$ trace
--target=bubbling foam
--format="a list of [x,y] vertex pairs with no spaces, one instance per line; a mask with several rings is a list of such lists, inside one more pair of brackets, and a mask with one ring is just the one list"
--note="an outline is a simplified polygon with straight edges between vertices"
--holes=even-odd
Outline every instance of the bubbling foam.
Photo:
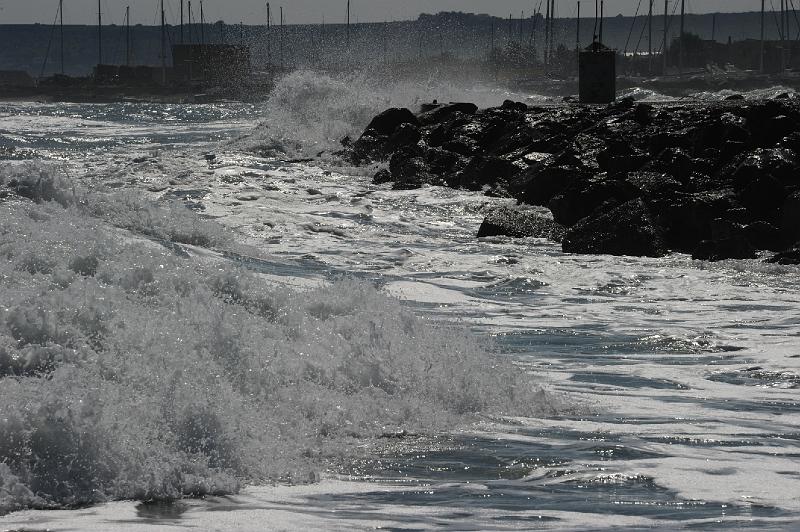
[[[52,199],[80,197],[79,201],[10,200],[0,203],[0,282],[4,296],[0,314],[0,512],[27,507],[62,507],[119,498],[171,499],[187,495],[236,492],[242,482],[286,481],[307,483],[330,458],[345,459],[354,441],[401,429],[439,432],[481,414],[531,415],[552,410],[552,400],[526,375],[491,354],[463,329],[420,319],[367,283],[345,280],[304,292],[276,286],[231,264],[206,264],[134,235],[171,234],[168,216],[140,217],[123,239],[96,206],[111,203],[119,210],[131,205],[107,196],[72,191],[69,182],[52,177],[53,168],[37,167],[38,175],[54,185]],[[134,215],[120,211],[115,219],[128,220]],[[176,223],[186,224],[187,211]]]

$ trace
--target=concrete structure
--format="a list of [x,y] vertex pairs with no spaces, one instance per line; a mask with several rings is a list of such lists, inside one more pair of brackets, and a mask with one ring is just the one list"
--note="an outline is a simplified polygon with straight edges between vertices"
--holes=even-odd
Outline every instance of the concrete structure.
[[606,47],[598,41],[579,53],[579,99],[581,103],[606,104],[615,101],[616,97],[616,52]]

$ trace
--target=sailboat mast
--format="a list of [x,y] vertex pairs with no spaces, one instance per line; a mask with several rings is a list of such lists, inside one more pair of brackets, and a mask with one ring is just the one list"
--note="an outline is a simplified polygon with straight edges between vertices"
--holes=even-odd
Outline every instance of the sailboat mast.
[[666,75],[667,67],[667,61],[668,31],[668,18],[669,0],[665,0],[664,5],[664,25],[663,46],[662,50],[663,62],[663,75]]
[[346,34],[348,50],[349,49],[350,41],[350,15],[351,11],[350,10],[350,0],[348,0],[347,3],[346,27],[347,36]]
[[200,0],[200,18],[201,22],[200,27],[200,39],[201,45],[205,45],[204,32],[204,24],[205,26],[204,11],[203,2],[204,1]]
[[63,0],[59,0],[60,27],[60,50],[61,70],[61,74],[64,75],[65,73],[64,44],[64,32],[63,9]]
[[761,0],[761,18],[760,41],[760,54],[759,69],[762,74],[764,73],[764,56],[765,34],[765,0]]
[[180,44],[184,44],[184,0],[180,0]]
[[284,68],[284,20],[283,6],[280,7],[280,62],[281,70],[285,69]]
[[546,7],[545,30],[544,57],[544,62],[546,65],[549,64],[549,46],[550,30],[549,32],[551,15],[550,10],[550,0],[546,0]]
[[581,3],[579,0],[577,3],[576,33],[576,49],[579,53],[580,49],[580,33],[581,11]]
[[193,44],[192,23],[192,5],[191,0],[189,0],[187,8],[188,8],[188,40],[189,44]]
[[653,46],[653,8],[654,0],[649,0],[648,27],[648,73],[652,75],[652,68]]
[[130,6],[126,6],[126,66],[130,66],[131,60],[131,49],[130,26]]
[[685,0],[681,0],[681,10],[680,27],[679,50],[679,74],[683,75],[684,49],[684,41],[685,7]]
[[166,42],[165,25],[165,21],[164,0],[161,0],[161,51],[162,73],[162,84],[166,86]]
[[603,41],[603,35],[604,13],[604,0],[601,0],[600,5],[600,10],[599,33],[599,42],[602,43]]
[[98,65],[102,64],[102,19],[101,4],[101,0],[98,0]]
[[266,38],[267,50],[267,62],[268,66],[272,66],[271,51],[271,10],[270,3],[268,2],[266,3],[267,15],[267,20],[266,24],[267,32]]

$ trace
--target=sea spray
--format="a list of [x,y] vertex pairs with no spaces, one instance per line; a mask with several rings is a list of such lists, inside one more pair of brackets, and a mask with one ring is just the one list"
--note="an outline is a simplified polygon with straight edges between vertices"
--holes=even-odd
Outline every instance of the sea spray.
[[271,93],[262,122],[252,132],[232,142],[235,147],[255,152],[268,157],[314,157],[322,153],[341,149],[340,142],[346,136],[357,137],[375,115],[390,107],[408,107],[415,111],[424,103],[434,101],[470,101],[482,107],[497,105],[509,98],[525,101],[540,101],[544,98],[516,93],[497,87],[472,85],[468,87],[447,79],[431,79],[423,83],[413,80],[382,80],[363,73],[335,75],[308,70],[298,70],[280,79]]
[[[0,512],[27,507],[65,507],[118,498],[171,499],[188,495],[235,492],[242,482],[306,482],[333,457],[345,460],[353,443],[390,431],[407,429],[435,433],[472,419],[477,414],[533,415],[550,409],[547,397],[530,377],[491,355],[465,330],[420,319],[367,283],[344,280],[304,292],[276,286],[229,263],[208,264],[142,237],[168,239],[186,232],[170,225],[185,226],[194,215],[188,210],[177,215],[155,205],[77,190],[51,166],[20,166],[0,168],[0,177],[17,192],[0,203],[0,281],[3,297],[0,313]],[[194,221],[210,237],[190,242],[215,247],[213,221]]]

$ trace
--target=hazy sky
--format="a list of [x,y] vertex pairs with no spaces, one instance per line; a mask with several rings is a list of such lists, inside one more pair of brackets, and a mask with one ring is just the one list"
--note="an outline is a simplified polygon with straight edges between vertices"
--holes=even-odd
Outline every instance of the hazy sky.
[[[420,12],[459,11],[485,13],[507,17],[511,12],[517,17],[523,9],[528,16],[541,1],[539,0],[352,0],[352,20],[377,21],[415,18]],[[324,16],[327,22],[343,22],[346,10],[346,0],[271,0],[274,13],[283,4],[287,23],[317,23]],[[224,20],[230,23],[244,22],[257,25],[265,20],[265,0],[203,0],[206,20]],[[0,23],[52,23],[59,0],[0,0]],[[154,24],[157,20],[159,0],[101,0],[105,22],[119,24],[123,22],[125,6],[131,5],[133,23]],[[759,0],[687,0],[687,11],[691,13],[722,11],[749,11],[761,8]],[[97,20],[97,0],[64,0],[65,23],[92,23]],[[619,13],[633,15],[640,0],[605,0],[606,14],[611,17]],[[576,0],[556,0],[558,16],[575,16]],[[179,11],[179,0],[165,0],[168,19],[175,20]],[[594,0],[582,0],[582,16],[594,16]],[[193,0],[194,16],[199,20],[199,0]],[[655,0],[656,11],[663,11],[663,0]],[[767,0],[767,5],[779,6],[781,0]],[[649,0],[642,0],[643,11]],[[795,0],[796,7],[800,8],[800,0]],[[678,0],[670,0],[671,4]]]

